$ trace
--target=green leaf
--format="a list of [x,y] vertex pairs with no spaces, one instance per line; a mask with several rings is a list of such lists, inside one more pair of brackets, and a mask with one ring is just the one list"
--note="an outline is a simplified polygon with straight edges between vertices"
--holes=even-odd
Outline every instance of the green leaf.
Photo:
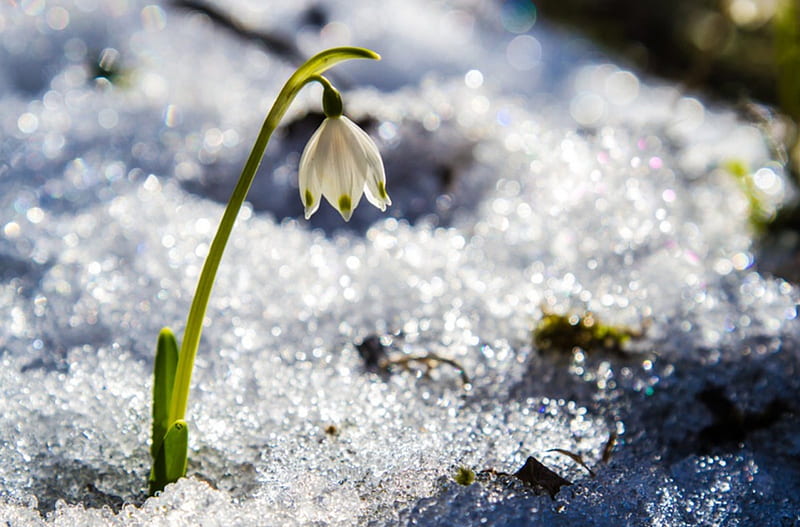
[[160,333],[158,339],[154,371],[153,400],[152,415],[153,419],[152,426],[151,456],[155,461],[168,428],[169,411],[178,359],[178,347],[175,337],[169,328],[163,328]]
[[176,481],[186,475],[187,461],[188,435],[188,425],[184,420],[179,420],[172,424],[164,438],[165,467],[166,471],[166,478],[169,483]]
[[173,483],[185,475],[187,464],[188,434],[188,424],[182,420],[178,420],[170,426],[161,443],[152,467],[149,479],[149,494],[153,495],[157,492],[162,491],[167,484]]

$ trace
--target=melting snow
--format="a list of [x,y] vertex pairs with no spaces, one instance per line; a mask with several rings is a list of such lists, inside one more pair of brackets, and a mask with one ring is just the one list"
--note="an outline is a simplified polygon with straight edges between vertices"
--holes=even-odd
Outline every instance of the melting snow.
[[[297,45],[303,56],[333,45],[362,44],[383,53],[383,62],[345,65],[331,75],[344,90],[346,112],[366,125],[384,152],[393,206],[387,216],[362,206],[346,227],[329,206],[306,224],[295,185],[299,153],[317,122],[305,115],[319,110],[319,92],[310,87],[299,97],[271,147],[228,247],[210,305],[187,416],[191,427],[189,476],[147,500],[150,377],[156,335],[165,324],[180,332],[207,246],[263,115],[292,68],[286,59],[214,26],[208,17],[159,3],[73,1],[5,4],[0,13],[0,312],[0,517],[10,525],[781,525],[799,522],[797,288],[757,272],[747,195],[723,166],[734,160],[751,170],[758,198],[768,213],[788,198],[788,183],[762,132],[732,112],[598,58],[598,52],[566,35],[478,1],[291,2],[282,7],[244,0],[216,4],[255,31],[268,31]],[[623,352],[536,349],[531,332],[545,314],[586,314],[636,334]],[[460,363],[473,382],[464,388],[456,369],[367,371],[356,345],[375,334],[392,357],[433,353]],[[572,482],[553,499],[518,482],[481,471],[516,472],[531,455]],[[452,478],[461,465],[479,472],[476,484],[461,487]],[[552,448],[579,453],[596,477]]]

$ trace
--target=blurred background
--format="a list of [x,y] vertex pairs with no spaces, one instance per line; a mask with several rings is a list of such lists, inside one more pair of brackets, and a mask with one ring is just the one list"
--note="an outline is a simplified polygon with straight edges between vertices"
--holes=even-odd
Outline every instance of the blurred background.
[[[509,10],[533,9],[534,5],[542,19],[577,31],[595,44],[632,65],[636,70],[676,81],[688,90],[701,92],[711,101],[715,100],[734,105],[742,119],[753,122],[762,129],[776,159],[785,163],[796,187],[800,178],[800,144],[797,127],[800,120],[800,0],[656,0],[645,2],[634,0],[537,0],[504,2]],[[800,227],[800,209],[796,201],[769,217],[760,228],[762,250],[779,257],[765,257],[762,267],[794,281],[800,280],[800,261],[797,256]]]
[[[264,117],[282,83],[305,58],[324,48],[353,44],[378,50],[383,61],[352,61],[330,72],[349,113],[376,140],[386,163],[392,206],[385,215],[364,203],[347,224],[326,204],[306,223],[298,196],[297,167],[302,148],[321,120],[319,86],[302,90],[273,139],[250,194],[226,256],[237,269],[220,274],[204,338],[209,355],[197,363],[200,472],[236,497],[259,495],[243,507],[260,516],[262,496],[283,515],[287,487],[316,518],[351,517],[362,504],[381,514],[439,490],[421,488],[407,474],[434,482],[462,447],[478,467],[518,468],[528,451],[579,446],[595,460],[619,422],[631,431],[611,464],[541,524],[665,524],[732,524],[740,517],[797,520],[798,313],[796,288],[769,275],[800,280],[800,225],[797,202],[800,44],[797,0],[147,0],[5,0],[0,5],[0,306],[7,322],[0,335],[0,519],[5,491],[23,501],[20,510],[59,511],[59,499],[83,508],[143,502],[149,401],[141,388],[151,371],[154,336],[165,323],[180,328],[209,239]],[[402,372],[385,382],[364,369],[356,345],[374,336],[393,353],[445,352],[474,376],[472,396],[463,399],[459,376],[443,369],[459,386],[428,383],[432,397],[416,397],[422,380]],[[367,455],[345,470],[326,450],[335,440],[304,411],[327,404],[318,424],[342,424],[356,411],[360,446]],[[429,507],[473,519],[479,490],[451,487],[419,507]],[[530,516],[531,502],[517,493],[495,509],[496,493],[487,496],[498,522]],[[497,423],[489,442],[472,432],[475,418]],[[536,328],[554,328],[568,334],[558,354],[544,348],[559,339]],[[439,413],[482,398],[490,403],[476,411]],[[193,507],[205,514],[211,502],[197,489]],[[328,504],[303,501],[334,490]],[[570,328],[595,325],[597,333],[573,333]],[[602,328],[617,339],[595,338]],[[286,420],[285,408],[303,408]],[[322,470],[332,477],[307,479]]]
[[[654,76],[676,82],[685,93],[700,93],[709,104],[720,103],[735,109],[741,120],[755,124],[762,132],[774,159],[784,164],[796,188],[800,179],[800,144],[797,124],[800,120],[800,0],[517,0],[463,2],[463,10],[451,11],[454,25],[492,25],[490,19],[499,7],[499,23],[507,34],[515,35],[504,52],[511,67],[493,80],[513,86],[521,75],[531,81],[537,91],[549,91],[551,96],[558,97],[559,85],[551,81],[559,67],[552,65],[559,59],[567,62],[574,57],[611,60],[644,76]],[[797,281],[800,277],[800,208],[796,199],[777,212],[755,213],[754,227],[764,257],[759,258],[761,270]],[[241,39],[260,42],[266,51],[298,64],[304,56],[296,35],[254,29],[222,5],[198,0],[173,0],[165,6],[170,10],[203,14],[218,27]],[[445,195],[464,158],[435,163],[425,162],[427,175],[414,183],[436,187],[416,194],[416,206],[407,207],[403,215],[412,220],[436,209],[439,221],[447,216],[440,204],[426,203],[419,195]],[[348,31],[347,26],[332,19],[332,10],[325,2],[311,3],[303,12],[301,27],[314,29],[334,40]],[[543,29],[572,34],[572,46],[580,51],[552,50],[542,56]],[[368,79],[383,89],[395,88],[426,68],[419,64],[383,79]],[[316,114],[288,129],[305,138],[320,117]],[[749,167],[732,164],[727,169],[746,188],[749,184]],[[394,160],[390,150],[388,164],[407,164],[410,156]],[[540,62],[550,62],[545,68],[550,79],[542,79]],[[325,212],[317,225],[325,228],[329,219]],[[409,200],[400,199],[401,207]],[[406,144],[405,151],[414,146]]]

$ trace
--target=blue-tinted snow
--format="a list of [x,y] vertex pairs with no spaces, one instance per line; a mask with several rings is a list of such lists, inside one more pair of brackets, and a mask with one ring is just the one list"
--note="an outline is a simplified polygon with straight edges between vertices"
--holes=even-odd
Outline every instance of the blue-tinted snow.
[[[381,52],[384,61],[346,64],[331,74],[344,91],[347,112],[366,126],[384,152],[393,204],[387,218],[364,204],[346,227],[326,204],[309,225],[303,220],[295,182],[299,153],[318,122],[319,89],[303,91],[273,142],[229,245],[210,306],[190,402],[190,477],[147,500],[150,371],[155,337],[163,324],[180,331],[208,242],[264,114],[292,68],[291,61],[215,26],[207,17],[162,3],[41,0],[6,3],[0,10],[0,304],[5,322],[0,332],[0,518],[12,525],[790,525],[799,521],[797,289],[757,272],[746,196],[722,166],[733,160],[746,165],[767,212],[789,198],[786,178],[761,131],[729,110],[613,63],[576,36],[555,31],[523,12],[477,1],[217,2],[251,32],[268,31],[308,55],[331,45],[360,44]],[[625,354],[572,352],[560,358],[532,346],[531,331],[544,314],[585,312],[642,334]],[[387,378],[365,370],[354,344],[375,333],[398,355],[431,352],[459,361],[474,381],[465,392],[455,371],[442,365],[429,378],[401,371]],[[574,483],[552,499],[514,482],[479,474],[477,484],[462,488],[451,479],[458,466],[515,472],[531,454]],[[552,448],[574,451],[597,473],[594,477]],[[600,461],[612,431],[620,437],[608,462]]]

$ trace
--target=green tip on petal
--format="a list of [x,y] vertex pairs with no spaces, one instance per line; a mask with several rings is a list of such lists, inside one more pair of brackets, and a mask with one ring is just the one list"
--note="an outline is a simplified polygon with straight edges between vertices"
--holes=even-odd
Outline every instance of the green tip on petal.
[[388,197],[384,182],[378,182],[378,188],[379,198],[382,200],[386,200]]
[[348,216],[352,209],[352,203],[351,199],[349,195],[343,195],[339,197],[338,204],[339,211]]
[[310,191],[311,190],[306,190],[304,195],[305,207],[308,208],[314,205],[314,197]]

